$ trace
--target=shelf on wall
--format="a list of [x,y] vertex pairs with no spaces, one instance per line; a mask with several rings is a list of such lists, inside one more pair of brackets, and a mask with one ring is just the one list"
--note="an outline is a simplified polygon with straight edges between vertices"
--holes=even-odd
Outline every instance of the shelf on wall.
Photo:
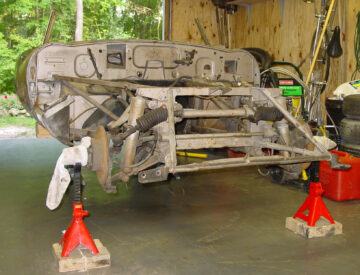
[[[268,1],[269,0],[234,0],[226,3],[229,4],[243,6],[247,7],[248,11],[248,25],[250,25],[251,19],[251,5],[257,3]],[[281,22],[283,21],[284,9],[284,1],[286,0],[280,0],[281,10]]]

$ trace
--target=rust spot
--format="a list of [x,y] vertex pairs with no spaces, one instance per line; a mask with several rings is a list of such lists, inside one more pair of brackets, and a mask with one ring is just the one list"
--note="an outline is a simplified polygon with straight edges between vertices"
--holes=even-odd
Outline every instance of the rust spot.
[[275,57],[273,53],[271,56],[271,60],[275,60]]
[[351,62],[349,65],[349,68],[351,71],[352,67]]
[[282,59],[283,63],[285,60],[283,57]]
[[191,40],[192,38],[192,36],[189,32],[188,34],[188,40]]
[[275,34],[277,30],[277,26],[274,26],[274,32]]
[[207,26],[204,26],[204,29],[207,29]]
[[258,29],[257,27],[256,32],[259,32],[259,28]]
[[254,31],[254,26],[253,27],[252,25],[251,30]]
[[303,57],[303,55],[301,51],[299,53],[299,58],[302,59]]
[[248,35],[250,35],[250,29],[248,29]]
[[204,65],[204,68],[202,69],[207,70],[211,70],[211,66],[208,64]]
[[200,6],[203,8],[205,4],[203,3],[205,2],[200,2]]
[[35,78],[35,68],[33,65],[30,69],[31,77],[34,81]]
[[213,33],[213,37],[216,37],[215,33]]
[[278,54],[280,54],[280,50],[278,50]]

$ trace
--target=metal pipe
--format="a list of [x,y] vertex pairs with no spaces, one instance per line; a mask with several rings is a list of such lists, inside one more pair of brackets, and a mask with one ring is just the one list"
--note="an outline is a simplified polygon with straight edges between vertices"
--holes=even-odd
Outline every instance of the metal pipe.
[[331,158],[331,156],[323,145],[317,142],[313,138],[310,134],[303,129],[301,124],[289,113],[275,100],[267,89],[259,89],[271,102],[284,116],[287,120],[295,126],[304,136],[322,152],[324,153],[326,152]]
[[175,123],[174,110],[174,96],[173,89],[170,88],[168,91],[167,98],[168,119],[168,129],[169,149],[169,154],[170,158],[167,162],[167,163],[169,167],[169,172],[173,172],[177,164],[176,153]]
[[328,155],[320,155],[316,156],[308,156],[291,158],[287,158],[283,156],[278,156],[250,157],[227,159],[214,160],[210,161],[206,161],[199,163],[195,163],[184,165],[177,166],[174,173],[191,172],[203,170],[218,169],[238,167],[245,166],[266,165],[271,164],[289,164],[303,162],[308,162],[320,160],[329,160],[331,157]]
[[224,117],[247,117],[251,115],[245,108],[240,108],[238,109],[218,110],[202,110],[188,109],[184,109],[183,112],[182,117],[185,118],[197,118],[201,117],[203,118]]
[[263,136],[263,133],[259,132],[256,132],[252,133],[226,133],[202,134],[192,134],[180,135],[176,135],[176,140],[186,140],[212,138],[222,138],[241,137],[246,137],[259,136]]
[[[127,137],[124,144],[123,154],[121,162],[121,166],[126,167],[134,164],[135,157],[138,140],[139,135],[139,131],[136,132]],[[141,97],[136,96],[131,98],[130,103],[130,110],[128,122],[129,126],[136,126],[136,119],[140,117],[144,114],[145,104],[145,99]],[[131,170],[131,168],[124,168],[124,173],[129,173]],[[127,181],[125,177],[122,181]]]
[[63,80],[62,83],[65,86],[72,92],[82,97],[90,103],[95,106],[100,110],[110,117],[115,120],[115,121],[119,119],[119,117],[106,108],[91,97],[88,94],[73,86],[67,81]]
[[273,149],[281,151],[286,151],[294,153],[301,154],[307,156],[315,156],[319,154],[316,152],[304,149],[293,147],[277,144],[275,143],[265,142],[260,145],[261,148],[266,148]]
[[331,0],[327,16],[323,25],[323,28],[317,45],[316,48],[315,54],[311,63],[310,69],[305,83],[308,85],[310,81],[311,77],[312,74],[315,67],[315,63],[317,62],[317,58],[320,50],[323,39],[326,32],[327,28],[331,15],[333,11],[334,3],[335,5],[335,0]]

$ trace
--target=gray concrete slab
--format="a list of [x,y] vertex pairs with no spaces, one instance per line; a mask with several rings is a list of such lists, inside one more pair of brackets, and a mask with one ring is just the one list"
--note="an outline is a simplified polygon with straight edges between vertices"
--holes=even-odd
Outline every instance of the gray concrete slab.
[[[94,238],[99,238],[111,253],[112,267],[102,270],[91,271],[85,274],[233,274],[237,273],[256,274],[358,274],[360,270],[360,201],[338,203],[324,199],[334,219],[342,223],[344,234],[330,238],[306,239],[285,229],[285,218],[294,214],[306,198],[306,194],[291,187],[275,185],[265,178],[259,176],[254,168],[242,168],[180,175],[180,180],[171,179],[168,184],[158,184],[147,186],[138,185],[134,180],[128,185],[120,184],[118,194],[107,196],[96,182],[94,173],[86,170],[84,174],[87,185],[84,191],[84,206],[92,215],[84,220]],[[52,253],[52,244],[61,238],[61,231],[67,227],[71,219],[71,205],[67,196],[60,208],[52,212],[45,207],[46,192],[56,160],[63,146],[53,139],[0,140],[0,274],[57,274],[56,266]]]

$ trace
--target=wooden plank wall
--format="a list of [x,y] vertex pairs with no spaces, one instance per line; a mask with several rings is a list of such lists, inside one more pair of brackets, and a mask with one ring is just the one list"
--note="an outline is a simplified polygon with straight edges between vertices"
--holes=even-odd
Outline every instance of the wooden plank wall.
[[218,45],[218,37],[216,19],[216,10],[210,0],[172,0],[172,25],[171,40],[181,42],[187,42],[197,44],[204,44],[195,22],[195,18],[198,18],[203,27],[211,45]]
[[[280,0],[269,0],[252,5],[250,26],[248,26],[247,10],[241,7],[236,15],[234,30],[235,47],[260,47],[272,53],[273,60],[282,61],[288,61],[298,65],[305,59],[307,60],[301,68],[305,78],[306,78],[310,65],[308,60],[312,41],[316,28],[316,20],[313,4],[307,4],[302,0],[285,1],[283,20],[281,22],[281,15]],[[355,9],[355,3],[358,0],[339,0],[337,11],[335,15],[334,25],[340,25],[342,31],[345,31],[346,41],[342,41],[343,50],[345,54],[341,57],[336,59],[331,59],[330,75],[329,84],[325,92],[327,97],[331,96],[334,89],[343,82],[350,80],[350,76],[344,65],[348,63],[350,56],[353,56],[353,42],[355,19],[352,9]]]
[[[309,55],[312,38],[316,28],[316,22],[313,4],[307,4],[302,0],[285,0],[283,22],[281,18],[280,0],[264,0],[263,2],[252,4],[250,25],[248,22],[247,8],[239,7],[238,12],[230,17],[230,23],[232,30],[232,45],[237,48],[252,47],[262,48],[270,52],[274,60],[291,62],[297,65],[303,60],[307,60],[301,68],[305,78],[309,68],[308,54]],[[194,19],[198,17],[212,45],[219,45],[217,30],[215,10],[210,0],[172,0],[172,33],[171,37],[173,41],[188,42],[198,44],[204,44],[195,23]],[[349,81],[355,65],[353,45],[356,20],[357,13],[360,9],[358,4],[359,0],[340,0],[334,24],[341,26],[346,38],[343,42],[344,55],[338,59],[332,59],[330,82],[326,91],[326,96],[331,96],[334,89],[343,82]]]
[[[350,80],[352,74],[356,66],[356,62],[354,52],[354,38],[357,20],[357,15],[360,10],[360,5],[359,0],[342,0],[346,2],[346,7],[344,12],[346,15],[346,49],[345,53],[346,57],[346,61],[344,63],[344,71],[346,71],[346,77],[347,81]],[[360,74],[357,74],[357,79],[360,79]]]

